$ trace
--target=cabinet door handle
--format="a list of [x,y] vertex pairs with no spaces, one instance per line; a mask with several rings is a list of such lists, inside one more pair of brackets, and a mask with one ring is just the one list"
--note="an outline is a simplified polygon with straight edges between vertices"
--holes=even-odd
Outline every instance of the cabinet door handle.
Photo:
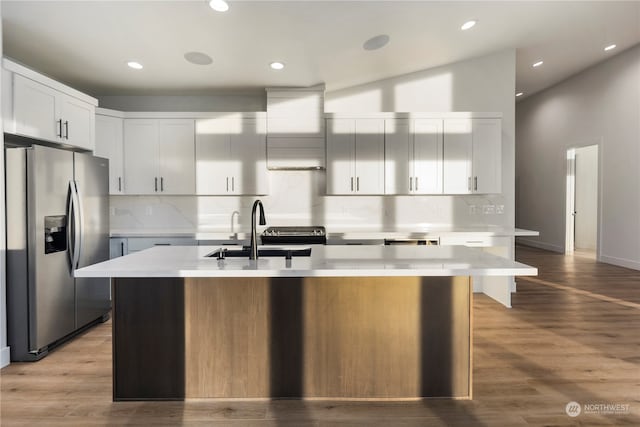
[[124,242],[120,242],[121,254],[121,256],[124,256]]
[[356,177],[356,191],[359,192],[359,177]]
[[158,178],[156,177],[154,178],[155,182],[155,192],[159,191],[158,190]]
[[234,181],[235,183],[235,179],[236,178],[232,177],[232,192],[236,191],[235,190],[235,186]]
[[69,122],[67,121],[64,122],[65,130],[65,139],[69,140],[69,125],[68,127]]
[[163,184],[163,177],[161,177],[160,180],[160,187],[162,193],[164,191]]
[[471,191],[472,187],[471,186],[471,177],[468,177],[468,191]]
[[418,185],[418,177],[415,177],[415,189],[417,192],[419,188]]
[[118,177],[118,191],[121,192],[122,190],[122,181],[121,177]]
[[58,130],[57,137],[63,138],[62,137],[62,119],[60,119],[57,121],[58,125]]
[[474,178],[474,190],[477,191],[478,189],[478,180],[477,176],[475,177]]
[[351,186],[351,190],[353,193],[354,189],[354,178],[352,177],[350,178]]
[[229,189],[229,177],[226,177],[226,190],[228,193]]
[[413,177],[410,177],[410,186],[409,190],[412,191],[413,191]]

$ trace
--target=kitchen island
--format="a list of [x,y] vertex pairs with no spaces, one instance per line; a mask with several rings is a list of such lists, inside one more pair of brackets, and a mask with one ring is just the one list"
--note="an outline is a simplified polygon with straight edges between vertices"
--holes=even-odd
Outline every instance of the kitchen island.
[[304,398],[337,399],[406,399],[431,397],[472,398],[472,305],[471,276],[536,275],[537,269],[474,249],[458,246],[313,246],[310,257],[271,257],[254,260],[227,257],[221,260],[205,256],[220,249],[216,247],[158,247],[77,270],[76,277],[111,277],[113,289],[113,326],[114,400],[179,400],[187,398]]

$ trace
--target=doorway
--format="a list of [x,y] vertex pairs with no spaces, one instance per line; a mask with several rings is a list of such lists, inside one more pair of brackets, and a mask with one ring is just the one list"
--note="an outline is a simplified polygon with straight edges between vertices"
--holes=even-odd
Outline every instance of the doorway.
[[566,238],[565,253],[570,254],[582,255],[592,258],[597,258],[598,236],[598,213],[599,199],[598,162],[599,153],[597,144],[567,150],[567,193]]

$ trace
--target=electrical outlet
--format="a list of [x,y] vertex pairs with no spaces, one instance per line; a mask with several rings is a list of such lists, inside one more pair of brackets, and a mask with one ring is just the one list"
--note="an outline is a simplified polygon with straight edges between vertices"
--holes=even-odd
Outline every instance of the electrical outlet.
[[477,213],[477,206],[475,205],[469,205],[469,214],[474,215]]
[[504,205],[496,205],[496,214],[504,214]]
[[495,213],[495,205],[483,205],[483,213],[486,215],[490,215]]
[[145,211],[146,215],[151,216],[149,215],[153,215],[153,210],[151,206],[147,206]]

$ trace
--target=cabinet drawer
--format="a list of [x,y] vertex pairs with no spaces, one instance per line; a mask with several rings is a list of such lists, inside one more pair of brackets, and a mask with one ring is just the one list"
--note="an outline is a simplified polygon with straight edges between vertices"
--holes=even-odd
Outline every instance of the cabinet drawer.
[[445,236],[440,238],[440,245],[460,245],[472,247],[485,247],[492,246],[492,237],[481,237],[459,236]]
[[466,236],[444,236],[440,237],[440,245],[461,245],[471,247],[482,247],[505,246],[510,246],[510,237],[482,236]]
[[150,248],[154,246],[170,245],[181,246],[193,246],[197,245],[197,240],[190,238],[183,238],[169,237],[165,238],[159,237],[137,237],[135,238],[128,238],[128,252],[130,253],[139,251]]

